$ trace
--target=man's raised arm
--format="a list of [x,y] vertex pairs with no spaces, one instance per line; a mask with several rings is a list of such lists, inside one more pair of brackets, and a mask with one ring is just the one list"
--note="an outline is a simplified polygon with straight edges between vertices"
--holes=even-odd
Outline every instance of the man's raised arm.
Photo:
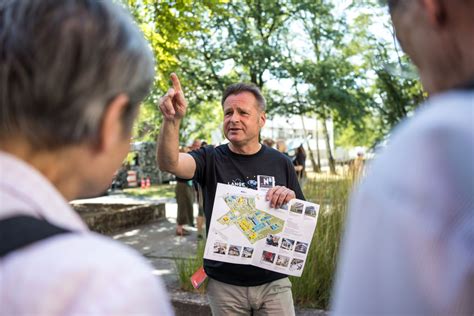
[[184,153],[179,153],[179,131],[180,123],[186,112],[187,102],[184,96],[179,79],[176,74],[172,73],[171,78],[173,85],[164,96],[159,99],[159,108],[163,115],[163,122],[157,143],[157,161],[160,169],[174,174],[181,178],[188,179],[193,178],[196,167],[194,159],[191,155]]

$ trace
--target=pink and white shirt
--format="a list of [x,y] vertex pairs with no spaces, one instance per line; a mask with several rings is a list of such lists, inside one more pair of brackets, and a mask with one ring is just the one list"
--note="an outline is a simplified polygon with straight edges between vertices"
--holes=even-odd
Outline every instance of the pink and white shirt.
[[0,150],[0,220],[19,214],[43,218],[53,224],[74,231],[73,233],[59,235],[35,243],[13,252],[0,259],[0,315],[173,315],[173,311],[161,280],[151,274],[151,268],[135,251],[108,238],[89,231],[87,227],[60,194],[44,176],[24,162]]

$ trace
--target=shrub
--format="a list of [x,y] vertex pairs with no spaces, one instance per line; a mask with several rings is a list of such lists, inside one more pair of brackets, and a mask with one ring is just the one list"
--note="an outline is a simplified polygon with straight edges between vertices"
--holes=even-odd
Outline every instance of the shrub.
[[320,204],[320,209],[317,226],[313,238],[308,254],[307,260],[301,277],[290,277],[293,287],[293,296],[296,304],[321,309],[327,310],[330,302],[330,296],[334,278],[339,247],[346,211],[349,196],[352,185],[352,181],[347,178],[325,176],[321,176],[307,181],[304,188],[305,197],[309,201]]

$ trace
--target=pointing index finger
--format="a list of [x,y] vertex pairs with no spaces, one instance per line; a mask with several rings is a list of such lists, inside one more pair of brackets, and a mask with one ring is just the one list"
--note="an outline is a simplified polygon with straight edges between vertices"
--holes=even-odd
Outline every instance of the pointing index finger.
[[177,92],[183,91],[182,90],[181,85],[178,76],[174,73],[172,73],[171,76],[171,78],[174,90]]

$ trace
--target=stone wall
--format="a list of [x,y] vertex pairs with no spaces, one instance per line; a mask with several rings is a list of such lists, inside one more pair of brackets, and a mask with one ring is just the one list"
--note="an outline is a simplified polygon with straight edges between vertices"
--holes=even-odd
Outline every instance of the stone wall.
[[110,234],[124,229],[129,228],[166,218],[165,217],[165,204],[94,204],[71,204],[73,208],[81,217],[91,230],[104,234]]

